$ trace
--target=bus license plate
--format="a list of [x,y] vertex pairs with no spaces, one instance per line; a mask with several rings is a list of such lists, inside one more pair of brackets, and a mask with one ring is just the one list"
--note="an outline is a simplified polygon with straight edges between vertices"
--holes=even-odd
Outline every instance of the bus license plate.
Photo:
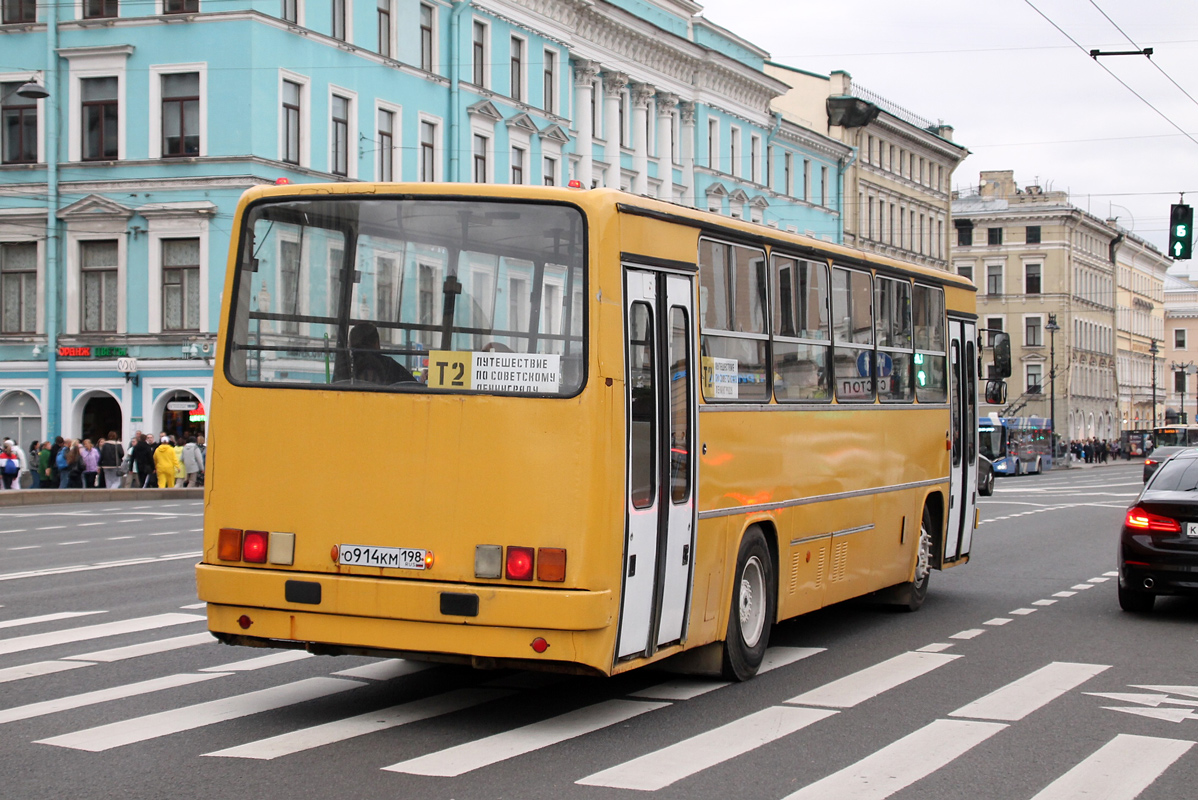
[[338,546],[338,564],[345,565],[421,570],[425,569],[427,550],[412,548],[393,548],[343,544]]

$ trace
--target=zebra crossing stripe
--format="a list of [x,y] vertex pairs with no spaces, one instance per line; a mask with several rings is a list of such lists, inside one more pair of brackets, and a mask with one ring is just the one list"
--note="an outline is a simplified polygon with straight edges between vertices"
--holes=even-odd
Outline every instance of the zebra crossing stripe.
[[659,684],[631,693],[630,696],[634,697],[664,700],[688,700],[714,690],[730,685],[728,682],[721,681],[676,679]]
[[106,613],[105,611],[86,611],[84,612],[62,612],[37,616],[0,621],[0,629],[29,625],[80,617]]
[[1134,800],[1170,766],[1193,747],[1194,741],[1179,740],[1123,734],[1120,734],[1038,793],[1032,800],[1072,800],[1083,797],[1100,797],[1104,800]]
[[797,647],[783,647],[779,646],[768,648],[760,665],[757,674],[762,674],[778,668],[826,651],[826,648]]
[[787,700],[788,704],[823,706],[837,708],[851,708],[873,697],[954,661],[962,656],[940,653],[911,651],[899,655]]
[[280,757],[466,709],[512,694],[509,690],[471,689],[459,690],[291,732],[277,736],[206,754],[206,756],[270,760]]
[[[361,682],[322,677],[308,679],[243,694],[130,719],[41,740],[37,743],[93,752],[98,752],[308,701],[362,686]],[[186,676],[201,680],[218,676],[222,673]]]
[[439,665],[434,663],[413,661],[401,659],[388,659],[358,667],[342,670],[332,673],[334,675],[355,678],[361,678],[376,681],[384,681],[429,669]]
[[42,661],[8,668],[0,669],[0,683],[3,683],[51,674],[86,666],[91,666],[91,663],[76,661]]
[[63,630],[23,636],[0,640],[0,655],[3,655],[76,642],[96,639],[123,634],[151,630],[183,624],[205,621],[206,617],[191,614],[167,613]]
[[1017,721],[1104,671],[1110,669],[1108,665],[1060,662],[1053,662],[954,711],[948,716],[1003,721]]
[[717,728],[579,780],[577,784],[647,791],[654,791],[788,735],[839,712],[835,710],[774,706],[746,716]]
[[443,777],[454,777],[619,723],[644,713],[668,706],[666,702],[651,702],[613,699],[582,708],[552,718],[385,767],[385,771]]
[[119,647],[63,658],[68,661],[82,661],[108,663],[205,644],[216,643],[216,639],[208,632],[150,641],[144,643]]
[[285,651],[229,663],[218,666],[203,668],[200,672],[239,672],[252,671],[282,664],[310,658],[314,654],[301,650],[285,650]]
[[882,800],[936,771],[1008,726],[1002,723],[939,719],[855,763],[791,794],[784,800],[828,800],[832,798],[852,798],[856,800]]
[[179,687],[212,679],[222,676],[215,674],[206,675],[183,673],[76,695],[24,705],[0,711],[0,724],[37,717],[68,710]]

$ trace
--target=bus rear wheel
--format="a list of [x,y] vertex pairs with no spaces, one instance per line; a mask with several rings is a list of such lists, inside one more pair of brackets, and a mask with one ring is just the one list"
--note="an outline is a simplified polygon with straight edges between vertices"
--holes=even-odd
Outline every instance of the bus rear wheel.
[[758,527],[752,527],[745,534],[740,545],[736,566],[724,653],[722,673],[726,680],[744,681],[753,677],[762,663],[775,615],[775,571],[769,548],[764,535]]

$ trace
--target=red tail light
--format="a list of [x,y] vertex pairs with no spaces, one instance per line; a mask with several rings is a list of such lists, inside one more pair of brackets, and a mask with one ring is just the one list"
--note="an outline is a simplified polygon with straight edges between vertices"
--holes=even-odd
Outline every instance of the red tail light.
[[506,550],[506,577],[510,580],[516,580],[527,581],[532,579],[534,563],[534,549],[529,547],[515,547],[509,546]]
[[263,531],[246,530],[242,545],[244,561],[252,563],[265,563],[267,559],[268,543],[268,533]]
[[1151,513],[1139,507],[1129,509],[1125,518],[1125,525],[1130,528],[1152,531],[1177,533],[1181,531],[1180,523],[1175,519]]
[[1145,459],[1145,462],[1144,462],[1146,466],[1154,465],[1158,462],[1152,459]]

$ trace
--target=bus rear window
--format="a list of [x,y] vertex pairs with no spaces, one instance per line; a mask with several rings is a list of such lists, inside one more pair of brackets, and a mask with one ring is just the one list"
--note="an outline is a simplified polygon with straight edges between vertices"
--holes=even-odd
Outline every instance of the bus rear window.
[[575,395],[583,382],[585,317],[585,224],[580,210],[562,205],[461,200],[338,197],[260,202],[248,211],[242,233],[226,359],[227,376],[236,383],[421,392],[473,392],[559,396]]

